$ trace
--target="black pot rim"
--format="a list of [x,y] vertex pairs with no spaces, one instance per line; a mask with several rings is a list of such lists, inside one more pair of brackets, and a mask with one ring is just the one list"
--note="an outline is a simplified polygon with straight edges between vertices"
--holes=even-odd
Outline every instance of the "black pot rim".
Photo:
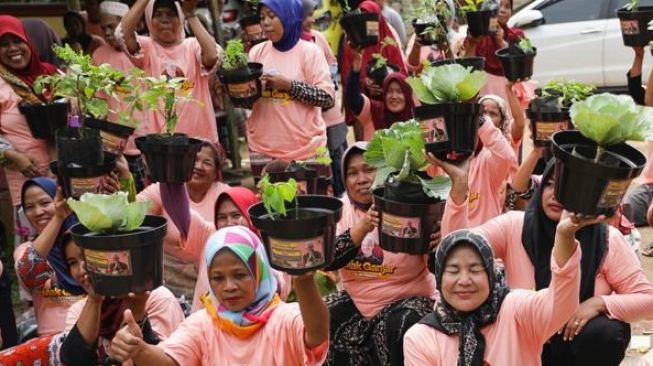
[[[103,250],[126,249],[119,244],[124,243],[124,239],[138,236],[151,235],[161,230],[161,240],[165,234],[165,230],[167,226],[167,221],[164,217],[152,215],[146,215],[145,219],[140,228],[132,231],[107,234],[92,232],[80,223],[74,225],[71,229],[72,234],[79,246],[85,249]],[[137,245],[128,245],[129,248],[141,247],[151,244],[151,241],[142,241]],[[109,239],[112,246],[107,246],[106,243]],[[105,243],[105,245],[94,245],[97,243]],[[148,229],[142,231],[143,226]]]
[[441,199],[429,197],[429,201],[425,201],[425,203],[407,203],[399,201],[392,200],[384,197],[383,193],[384,191],[384,187],[378,187],[372,191],[373,196],[379,200],[393,204],[405,206],[410,207],[421,207],[428,206],[442,202],[446,202],[446,199]]
[[617,10],[617,15],[639,14],[644,13],[649,13],[653,14],[653,6],[638,6],[638,10],[634,11],[630,10],[626,10],[625,6]]
[[85,120],[85,125],[91,128],[98,129],[103,131],[123,138],[127,138],[132,135],[135,130],[135,127],[132,127],[123,125],[103,119],[99,119],[91,117],[87,117]]
[[[334,197],[315,195],[301,195],[297,197],[299,209],[320,211],[318,212],[322,214],[310,218],[300,219],[286,219],[280,218],[272,219],[265,209],[263,202],[252,205],[248,210],[251,219],[256,227],[274,237],[277,230],[281,230],[279,223],[296,223],[306,227],[313,226],[318,230],[323,227],[337,224],[341,217],[342,213],[343,204],[341,200]],[[324,204],[322,205],[310,204],[314,201]]]
[[414,115],[416,119],[429,119],[442,116],[446,113],[463,114],[478,114],[481,110],[481,105],[476,102],[459,102],[451,103],[428,104],[423,104],[414,108]]
[[526,114],[529,119],[539,122],[552,122],[569,121],[570,117],[568,108],[564,108],[559,112],[535,112],[530,108],[526,108]]
[[515,55],[508,54],[508,47],[506,47],[496,51],[495,54],[498,58],[513,59],[525,59],[532,58],[536,57],[537,53],[537,48],[533,46],[533,51],[535,51],[531,54],[527,54]]
[[105,151],[103,164],[95,166],[63,166],[57,161],[52,161],[49,165],[51,170],[55,175],[59,175],[70,178],[89,178],[103,176],[115,169],[116,163],[116,156]]
[[[186,144],[182,144],[166,143],[166,141],[162,139],[152,139],[153,136],[165,136],[165,134],[147,134],[149,135],[137,137],[135,140],[138,148],[144,153],[150,152],[151,153],[181,155],[185,154],[190,149],[195,149],[199,150],[203,142],[198,139],[188,137],[188,140]],[[180,133],[176,133],[172,136],[187,136],[186,134]]]

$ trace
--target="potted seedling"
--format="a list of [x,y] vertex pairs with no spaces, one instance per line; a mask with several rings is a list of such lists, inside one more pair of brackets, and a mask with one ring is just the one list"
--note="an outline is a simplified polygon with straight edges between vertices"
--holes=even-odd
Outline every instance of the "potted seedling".
[[166,233],[167,221],[164,217],[146,215],[150,202],[128,202],[128,193],[118,192],[111,195],[85,193],[79,200],[68,199],[68,204],[78,217],[80,223],[71,228],[72,236],[76,243],[82,248],[86,266],[95,293],[105,296],[123,296],[129,293],[142,293],[153,290],[163,284],[163,239]]
[[373,186],[374,204],[379,213],[380,224],[379,229],[380,246],[385,250],[412,254],[427,254],[430,250],[430,236],[436,229],[436,222],[441,219],[451,183],[448,177],[429,178],[424,171],[428,165],[423,152],[425,145],[420,124],[415,120],[394,123],[389,129],[377,130],[363,157],[367,163],[377,168],[377,174]]
[[171,78],[165,75],[155,77],[144,77],[145,90],[141,96],[143,103],[150,109],[161,115],[165,121],[165,132],[160,134],[151,134],[134,139],[137,147],[145,156],[151,179],[155,182],[180,183],[186,182],[191,178],[197,153],[201,147],[202,142],[198,139],[190,138],[185,134],[174,132],[178,121],[177,108],[178,103],[194,102],[191,95],[192,83],[183,77],[177,77]]
[[585,215],[600,215],[613,216],[632,180],[640,174],[646,162],[645,155],[624,142],[629,140],[642,141],[653,138],[653,129],[650,122],[653,118],[653,109],[637,105],[630,96],[604,93],[592,96],[583,101],[574,103],[570,110],[571,119],[577,131],[561,131],[554,134],[552,138],[553,154],[556,158],[555,175],[555,198],[569,211]]
[[437,44],[439,48],[449,53],[449,49],[447,19],[453,16],[446,0],[420,0],[415,8],[413,13],[414,17],[412,24],[416,34],[420,35],[422,45],[432,45]]
[[260,17],[258,10],[259,0],[248,0],[244,2],[245,15],[239,19],[239,24],[246,39],[252,46],[259,43],[266,41],[267,39],[264,34],[260,21]]
[[344,15],[340,21],[350,43],[355,47],[360,47],[362,48],[375,45],[379,42],[379,19],[377,14],[365,12],[358,8],[352,10],[348,1],[344,0],[343,3],[343,9]]
[[225,56],[222,67],[219,74],[221,81],[225,84],[227,91],[234,106],[244,108],[250,108],[256,100],[260,97],[262,85],[260,79],[262,74],[263,64],[250,62],[248,55],[244,50],[244,46],[241,40],[229,40],[225,52]]
[[653,18],[653,6],[639,6],[639,0],[631,0],[616,12],[620,22],[623,41],[625,46],[632,47],[645,47],[653,38],[653,31],[649,30],[647,25]]
[[[43,95],[41,99],[32,97],[28,93],[18,105],[20,113],[24,115],[33,138],[45,140],[50,145],[55,144],[55,133],[58,129],[67,126],[68,114],[70,110],[70,103],[64,98],[50,97]],[[16,77],[12,82],[29,91],[29,86]],[[35,94],[42,94],[35,88],[34,88]]]
[[[486,82],[487,76],[484,71],[475,71],[470,66],[466,68],[458,64],[449,64],[436,67],[426,67],[418,77],[408,77],[407,81],[420,101],[422,105],[414,109],[415,118],[420,120],[425,130],[426,150],[435,154],[442,159],[455,160],[471,155],[476,148],[479,119],[482,108],[476,101],[479,92]],[[444,118],[443,126],[438,126],[431,119]]]
[[382,85],[386,77],[391,73],[399,71],[399,68],[393,65],[389,65],[386,58],[384,57],[382,53],[385,47],[397,44],[392,37],[386,37],[381,44],[380,52],[372,54],[372,60],[367,66],[367,73],[370,78],[374,81],[374,83],[380,86]]
[[496,19],[496,15],[499,5],[497,1],[493,0],[465,0],[463,5],[459,8],[461,13],[465,15],[467,21],[469,33],[474,37],[487,36],[491,34],[498,27],[498,23]]
[[[279,161],[275,164],[268,164],[265,168],[265,172],[269,177],[270,183],[284,182],[293,179],[300,183],[300,191],[309,194],[326,195],[328,187],[331,182],[331,177],[329,168],[332,161],[330,157],[327,147],[318,147],[315,152],[315,156],[308,160],[284,161]],[[301,186],[304,183],[305,187]]]
[[298,195],[298,186],[296,181],[291,179],[287,182],[271,183],[267,175],[262,178],[258,185],[261,195],[262,202],[251,206],[248,211],[254,226],[260,230],[272,267],[278,270],[297,275],[313,271],[329,265],[333,259],[333,248],[336,226],[342,215],[342,201],[333,197],[310,195]]
[[511,44],[507,47],[496,51],[496,55],[501,61],[505,77],[509,80],[515,82],[520,80],[524,81],[530,78],[533,73],[533,69],[534,59],[537,53],[537,49],[533,47],[530,41],[526,38],[520,38],[520,40]]
[[560,79],[555,79],[550,81],[541,89],[537,90],[538,96],[532,100],[526,114],[530,120],[532,136],[535,146],[550,146],[550,140],[553,133],[562,130],[568,130],[570,121],[569,109],[574,102],[582,101],[594,94],[596,87],[592,85],[586,84],[576,81],[568,81]]

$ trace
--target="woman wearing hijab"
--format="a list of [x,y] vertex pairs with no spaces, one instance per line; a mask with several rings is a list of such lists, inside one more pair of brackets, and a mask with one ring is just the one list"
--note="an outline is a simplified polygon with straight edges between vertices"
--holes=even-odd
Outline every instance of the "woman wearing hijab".
[[328,334],[329,314],[311,274],[294,277],[293,283],[299,299],[299,304],[287,304],[280,300],[277,294],[277,284],[261,241],[255,234],[245,227],[237,226],[222,229],[210,236],[204,254],[207,272],[211,281],[210,294],[203,297],[204,309],[192,315],[165,341],[156,346],[146,345],[129,311],[125,312],[126,326],[118,332],[112,343],[112,349],[115,359],[122,360],[132,358],[135,363],[141,365],[189,365],[226,365],[315,366],[322,365],[328,349]]
[[427,269],[428,256],[393,253],[381,249],[377,231],[378,215],[372,206],[372,196],[370,189],[376,175],[376,169],[364,161],[363,154],[367,147],[367,142],[356,142],[344,155],[342,168],[347,193],[343,198],[343,214],[337,228],[336,257],[327,270],[338,271],[344,290],[328,296],[326,300],[331,316],[331,345],[325,365],[344,366],[388,365],[399,366],[404,364],[403,351],[403,336],[409,328],[432,310],[436,293],[435,277]]
[[249,207],[253,205],[259,201],[254,192],[247,188],[243,187],[232,187],[218,195],[215,205],[215,226],[217,230],[231,226],[243,226],[247,227],[253,232],[259,235],[258,230],[252,224],[248,211]]
[[[134,65],[142,69],[149,76],[185,77],[193,84],[191,97],[199,103],[182,103],[177,106],[178,123],[175,132],[186,134],[190,137],[198,138],[218,144],[217,126],[209,88],[209,80],[221,62],[222,48],[215,43],[213,38],[202,25],[196,14],[197,0],[184,0],[181,5],[173,0],[137,0],[120,22],[115,34],[118,43],[123,44]],[[165,131],[165,119],[158,113],[151,112],[148,118],[149,128],[142,133],[160,133]],[[135,32],[143,13],[151,36],[138,36]],[[183,21],[187,21],[195,37],[184,38]]]
[[[544,348],[542,359],[544,365],[619,365],[624,356],[630,337],[630,328],[628,323],[650,317],[653,313],[653,288],[644,275],[638,259],[618,230],[603,223],[595,223],[578,230],[575,236],[583,253],[580,265],[581,269],[580,304],[576,311],[565,319],[566,323]],[[565,219],[564,207],[554,199],[554,164],[550,163],[545,170],[542,181],[524,212],[512,211],[497,217],[473,229],[488,239],[497,258],[501,259],[505,266],[508,284],[513,288],[541,290],[548,287],[553,272],[547,264],[557,238],[556,227],[560,228]],[[467,175],[464,170],[449,164],[435,161],[446,169],[452,178],[452,191],[446,205],[442,226],[443,235],[456,229],[470,227],[467,218],[466,187]]]
[[23,24],[26,32],[40,60],[47,62],[59,68],[60,61],[52,49],[55,46],[60,46],[62,42],[59,37],[49,24],[40,19],[24,19]]
[[435,255],[435,274],[440,294],[435,310],[408,331],[404,341],[406,366],[450,366],[516,365],[533,366],[540,365],[540,352],[549,337],[557,331],[574,311],[578,303],[579,279],[581,275],[579,269],[581,251],[573,236],[577,231],[597,220],[580,221],[578,217],[565,212],[564,217],[557,226],[555,243],[551,253],[547,258],[551,274],[547,288],[536,292],[531,290],[510,290],[504,283],[502,272],[495,267],[490,245],[484,237],[467,230],[457,231],[444,238]]
[[62,43],[70,45],[75,51],[84,53],[90,55],[99,47],[105,43],[99,36],[90,34],[87,31],[86,26],[86,22],[82,16],[77,12],[73,11],[68,11],[63,17],[64,29],[65,27],[67,33],[65,38],[62,39]]
[[[246,122],[252,172],[255,178],[259,178],[263,167],[273,159],[311,161],[316,155],[316,150],[321,147],[326,147],[326,126],[321,112],[334,107],[334,87],[323,51],[313,43],[300,39],[303,32],[303,7],[300,0],[261,0],[259,7],[262,26],[268,40],[253,47],[249,54],[251,62],[263,63],[263,75],[261,79],[264,84],[263,96],[254,103],[251,114]],[[317,172],[321,175],[330,176],[329,172]]]
[[0,166],[3,166],[8,184],[12,203],[14,207],[14,216],[17,227],[21,228],[18,213],[18,208],[21,203],[21,188],[26,179],[49,174],[48,164],[51,159],[45,141],[33,138],[24,116],[20,112],[18,107],[21,102],[36,103],[44,102],[43,96],[37,96],[33,89],[33,83],[40,75],[49,75],[57,72],[56,66],[40,61],[25,32],[23,25],[17,18],[6,15],[0,15],[0,138],[5,139],[8,143],[0,146]]
[[385,79],[383,83],[383,91],[379,100],[372,99],[361,93],[359,80],[363,63],[361,53],[353,51],[354,57],[345,95],[345,99],[348,107],[354,114],[362,126],[363,131],[362,138],[365,141],[369,141],[373,136],[375,130],[388,128],[395,122],[402,121],[406,121],[413,118],[413,113],[414,105],[412,89],[405,80],[406,78],[405,74],[399,73],[390,73]]

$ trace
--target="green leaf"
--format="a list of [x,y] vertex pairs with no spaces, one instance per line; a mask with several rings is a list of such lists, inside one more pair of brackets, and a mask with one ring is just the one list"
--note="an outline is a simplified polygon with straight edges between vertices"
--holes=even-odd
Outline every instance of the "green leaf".
[[404,162],[405,152],[407,152],[407,147],[400,141],[395,139],[389,138],[384,138],[380,141],[382,141],[384,157],[385,163],[389,166],[391,166],[398,170],[402,169]]
[[419,78],[415,77],[408,77],[405,81],[409,84],[420,101],[425,104],[434,104],[438,102],[438,101],[425,85],[423,81]]
[[377,171],[375,178],[375,180],[372,186],[372,190],[380,187],[383,186],[389,175],[396,173],[398,170],[392,167],[387,166],[379,169]]
[[141,226],[150,207],[150,202],[133,202],[128,205],[125,226],[121,229],[124,231],[131,231],[136,229]]
[[419,180],[422,185],[424,191],[429,197],[436,198],[443,200],[447,198],[451,189],[451,179],[445,176],[441,176],[435,177],[431,179],[424,179],[418,176],[417,176]]
[[257,186],[261,192],[261,196],[265,209],[273,220],[274,218],[274,212],[284,217],[286,214],[286,202],[294,202],[298,193],[298,183],[293,179],[291,179],[287,182],[270,183],[269,176],[266,174],[259,182]]
[[458,64],[449,64],[440,66],[427,68],[419,77],[427,91],[423,90],[417,83],[413,83],[419,88],[416,93],[420,99],[425,96],[427,92],[431,94],[435,100],[430,102],[424,101],[422,102],[432,104],[439,102],[443,103],[448,102],[465,102],[470,100],[476,96],[487,81],[487,74],[482,71],[474,71],[471,67],[466,68]]
[[89,230],[93,232],[105,232],[128,231],[135,229],[141,225],[150,206],[149,202],[140,203],[136,202],[128,203],[128,195],[126,192],[118,192],[111,195],[86,193],[80,197],[79,201],[69,198],[67,202],[71,208],[76,214],[82,224]]
[[89,230],[95,232],[104,232],[110,230],[112,227],[112,220],[104,214],[99,208],[89,203],[74,200],[69,197],[68,202],[69,207],[75,212],[81,224]]

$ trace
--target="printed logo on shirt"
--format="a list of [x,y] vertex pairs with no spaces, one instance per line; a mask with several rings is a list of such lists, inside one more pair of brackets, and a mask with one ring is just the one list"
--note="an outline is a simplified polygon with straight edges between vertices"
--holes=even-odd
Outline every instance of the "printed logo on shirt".
[[378,242],[378,236],[373,233],[369,233],[364,238],[356,258],[348,263],[345,269],[352,271],[358,272],[357,274],[363,277],[372,277],[383,278],[394,273],[396,267],[394,267],[384,264],[384,253]]
[[289,104],[292,99],[292,98],[289,93],[285,92],[277,91],[279,90],[264,89],[261,94],[263,98],[268,98],[272,100],[272,102],[279,103],[285,105]]
[[470,192],[469,194],[468,203],[469,209],[473,209],[476,208],[477,204],[478,199],[479,201],[480,195],[478,192]]
[[83,296],[75,295],[71,294],[65,290],[60,288],[49,288],[41,290],[41,294],[44,299],[51,303],[62,303],[71,304],[76,302],[83,298]]

